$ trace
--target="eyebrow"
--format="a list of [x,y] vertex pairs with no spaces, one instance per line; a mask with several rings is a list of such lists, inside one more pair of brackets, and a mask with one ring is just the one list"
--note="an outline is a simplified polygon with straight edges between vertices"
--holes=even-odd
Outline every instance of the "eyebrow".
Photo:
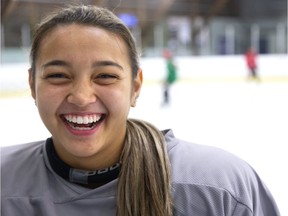
[[[110,66],[114,66],[120,68],[118,69],[124,70],[124,68],[119,64],[113,61],[105,60],[101,61],[97,61],[92,64],[92,67]],[[70,67],[71,65],[65,61],[61,60],[53,60],[51,61],[50,61],[46,63],[41,67],[45,68],[51,66],[61,66]]]
[[98,61],[93,63],[92,65],[93,67],[104,66],[113,66],[117,67],[122,70],[124,70],[124,68],[119,64],[113,61],[105,60],[103,61]]
[[53,60],[48,62],[41,66],[44,68],[51,66],[70,66],[67,62],[60,60]]

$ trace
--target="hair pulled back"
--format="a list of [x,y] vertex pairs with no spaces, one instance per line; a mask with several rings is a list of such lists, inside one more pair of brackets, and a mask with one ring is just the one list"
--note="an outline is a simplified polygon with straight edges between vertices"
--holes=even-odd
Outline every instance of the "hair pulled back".
[[[121,160],[122,164],[118,182],[117,203],[117,216],[172,216],[171,180],[170,177],[170,166],[165,142],[162,133],[152,125],[143,121],[128,118],[126,135]],[[73,24],[87,25],[102,28],[121,37],[126,44],[128,50],[132,73],[132,79],[136,77],[139,67],[139,63],[138,56],[134,39],[129,29],[109,10],[95,6],[88,6],[81,5],[77,6],[70,6],[48,16],[37,28],[34,34],[30,56],[32,77],[35,79],[35,63],[40,47],[41,42],[46,35],[57,26]]]

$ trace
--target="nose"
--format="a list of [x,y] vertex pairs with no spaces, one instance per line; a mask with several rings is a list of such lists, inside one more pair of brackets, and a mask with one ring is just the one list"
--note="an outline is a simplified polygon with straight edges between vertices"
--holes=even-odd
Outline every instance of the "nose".
[[96,96],[95,91],[91,82],[87,81],[79,81],[75,83],[71,89],[69,94],[67,98],[68,103],[74,104],[75,105],[79,107],[84,107],[92,103],[95,103],[96,101]]

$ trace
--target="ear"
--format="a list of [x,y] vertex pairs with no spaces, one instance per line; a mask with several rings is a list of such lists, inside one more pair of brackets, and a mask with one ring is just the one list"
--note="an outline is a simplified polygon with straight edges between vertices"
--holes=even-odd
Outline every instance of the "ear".
[[35,101],[36,98],[35,87],[35,77],[33,77],[33,73],[31,67],[28,71],[28,75],[29,73],[28,78],[29,83],[31,94],[31,95]]
[[140,94],[141,89],[143,80],[143,76],[142,69],[139,68],[136,76],[133,81],[133,89],[131,101],[131,106],[134,107],[136,106],[136,101]]

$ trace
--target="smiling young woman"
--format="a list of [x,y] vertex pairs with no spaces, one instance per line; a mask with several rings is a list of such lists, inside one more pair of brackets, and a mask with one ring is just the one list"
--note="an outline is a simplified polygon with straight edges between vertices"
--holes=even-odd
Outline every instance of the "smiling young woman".
[[29,82],[32,96],[35,100],[41,119],[52,135],[48,139],[23,145],[2,148],[2,201],[1,212],[3,216],[43,215],[48,216],[68,215],[73,216],[85,215],[150,216],[208,216],[215,215],[260,216],[264,215],[275,216],[279,214],[272,196],[254,170],[245,162],[233,155],[220,149],[192,144],[175,138],[171,130],[160,131],[148,122],[128,118],[130,108],[135,106],[142,86],[142,73],[134,40],[128,28],[109,10],[93,6],[72,6],[60,10],[45,19],[35,31],[31,51],[31,67],[29,71]]
[[74,167],[90,170],[101,169],[114,164],[119,161],[122,150],[126,132],[126,123],[128,114],[134,98],[138,96],[142,81],[141,70],[136,71],[136,76],[132,78],[132,72],[127,48],[123,39],[101,28],[97,27],[78,24],[71,24],[53,28],[43,37],[38,49],[39,51],[35,63],[35,68],[31,69],[30,82],[32,94],[36,101],[41,118],[51,134],[56,151],[63,160]]

